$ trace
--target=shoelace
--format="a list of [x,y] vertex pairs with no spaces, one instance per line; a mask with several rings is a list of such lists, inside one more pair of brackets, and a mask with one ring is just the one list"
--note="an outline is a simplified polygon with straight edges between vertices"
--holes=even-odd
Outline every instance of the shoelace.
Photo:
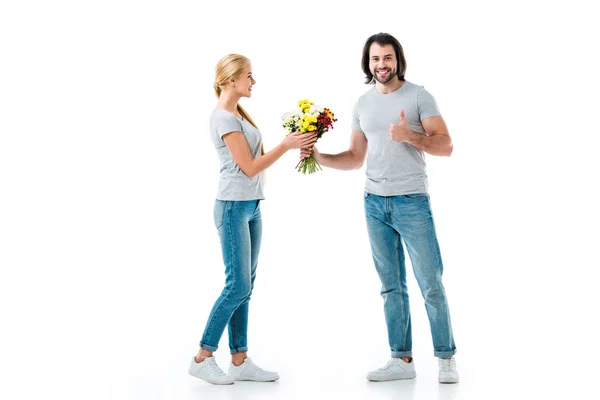
[[455,362],[454,363],[454,359],[440,359],[440,368],[442,371],[443,372],[449,372],[454,368],[452,368]]
[[392,366],[397,364],[397,359],[395,358],[391,358],[384,367],[380,368],[380,370],[386,370]]
[[212,372],[213,372],[218,376],[224,376],[225,374],[218,366],[215,362],[210,362],[209,365],[210,368]]
[[244,362],[250,366],[254,367],[258,372],[266,372],[261,368],[259,367],[255,364],[249,359],[247,358]]

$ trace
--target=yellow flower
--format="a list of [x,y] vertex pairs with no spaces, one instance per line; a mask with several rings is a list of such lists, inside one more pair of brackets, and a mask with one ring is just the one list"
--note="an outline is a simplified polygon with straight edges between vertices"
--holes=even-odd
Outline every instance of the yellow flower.
[[313,131],[317,128],[315,127],[317,126],[311,125],[308,126],[308,131],[312,132]]

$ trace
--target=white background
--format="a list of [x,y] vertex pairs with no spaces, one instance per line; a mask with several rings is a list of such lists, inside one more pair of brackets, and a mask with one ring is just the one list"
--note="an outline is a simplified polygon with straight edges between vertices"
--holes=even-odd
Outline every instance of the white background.
[[[597,209],[598,93],[597,21],[587,1],[420,2],[267,2],[123,1],[4,1],[0,7],[0,312],[0,392],[2,398],[202,399],[209,398],[441,398],[464,399],[568,397],[597,397],[598,307]],[[294,107],[297,100],[305,97],[334,110],[339,121],[317,146],[324,152],[340,152],[348,147],[352,104],[367,89],[359,63],[364,41],[373,33],[390,32],[402,42],[408,63],[407,80],[425,86],[435,97],[455,143],[452,158],[427,157],[431,199],[445,266],[445,278],[458,350],[460,385],[439,386],[425,309],[413,275],[409,274],[417,381],[367,384],[364,373],[386,363],[389,353],[378,280],[371,259],[362,206],[363,170],[345,172],[328,169],[307,177],[294,171],[298,153],[291,151],[267,171],[267,199],[262,203],[263,245],[250,316],[250,356],[263,367],[278,370],[282,378],[276,384],[215,387],[187,376],[187,363],[196,350],[208,314],[225,280],[212,214],[219,164],[208,133],[208,117],[216,102],[212,87],[217,59],[233,51],[250,57],[257,82],[251,99],[241,101],[262,130],[267,151],[284,138],[279,116]],[[225,334],[216,360],[226,368],[228,348]]]

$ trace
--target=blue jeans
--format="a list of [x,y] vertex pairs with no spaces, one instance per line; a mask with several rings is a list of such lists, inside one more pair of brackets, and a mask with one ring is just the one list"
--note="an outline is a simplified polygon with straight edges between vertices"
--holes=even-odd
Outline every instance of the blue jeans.
[[428,315],[435,357],[450,358],[456,351],[451,324],[448,304],[442,280],[443,267],[428,195],[424,193],[386,197],[365,193],[364,202],[367,225],[374,263],[382,284],[381,294],[384,301],[384,311],[392,357],[412,356],[412,339],[409,300],[407,290],[404,245],[408,251],[415,276],[423,297]]
[[229,338],[229,345],[231,354],[248,350],[247,343],[248,312],[250,299],[255,279],[262,234],[262,225],[259,200],[243,201],[226,201],[216,200],[214,208],[214,218],[220,240],[226,276],[225,286],[210,313],[200,344],[202,348],[211,351],[216,351],[220,340],[226,326],[228,326]]

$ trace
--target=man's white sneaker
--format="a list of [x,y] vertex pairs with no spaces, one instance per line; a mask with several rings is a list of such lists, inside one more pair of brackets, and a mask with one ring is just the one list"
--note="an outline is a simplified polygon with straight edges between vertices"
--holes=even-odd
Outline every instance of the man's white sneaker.
[[456,363],[455,359],[452,357],[447,359],[441,358],[439,360],[439,383],[459,383],[459,375],[457,371]]
[[233,384],[234,382],[233,378],[225,374],[217,364],[214,357],[206,357],[202,362],[198,363],[192,358],[189,369],[189,374],[212,384],[223,385]]
[[275,372],[266,371],[254,364],[250,358],[246,358],[240,366],[235,366],[232,362],[229,368],[228,375],[233,379],[237,381],[250,381],[267,382],[274,381],[279,379],[279,375]]
[[411,379],[416,377],[416,373],[413,359],[409,364],[400,358],[391,358],[385,366],[374,371],[368,372],[367,379],[371,381],[386,381],[404,379]]

